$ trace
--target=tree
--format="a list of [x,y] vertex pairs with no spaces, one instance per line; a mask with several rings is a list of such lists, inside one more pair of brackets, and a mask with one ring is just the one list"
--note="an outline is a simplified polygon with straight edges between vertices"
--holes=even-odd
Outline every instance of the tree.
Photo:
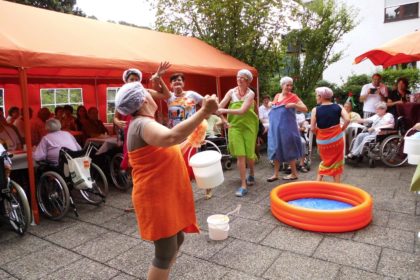
[[291,1],[271,0],[234,0],[230,1],[222,0],[158,0],[156,4],[157,13],[156,26],[158,30],[183,35],[197,37],[224,52],[256,68],[259,72],[260,84],[263,93],[269,93],[269,82],[274,73],[278,72],[280,60],[279,38],[281,33],[288,30],[286,21],[292,16],[288,12]]
[[334,50],[334,46],[340,41],[343,36],[355,27],[355,11],[343,4],[338,4],[333,0],[315,0],[302,6],[296,12],[302,27],[292,31],[286,35],[282,46],[290,51],[286,56],[286,63],[287,67],[284,72],[295,79],[295,89],[309,105],[314,105],[315,101],[312,94],[317,82],[322,79],[322,75],[324,71],[329,65],[338,61],[341,59],[343,52]]
[[76,0],[8,0],[8,1],[36,7],[55,11],[65,13],[72,14],[80,16],[85,16],[85,15],[82,10],[79,9],[74,7],[76,3]]

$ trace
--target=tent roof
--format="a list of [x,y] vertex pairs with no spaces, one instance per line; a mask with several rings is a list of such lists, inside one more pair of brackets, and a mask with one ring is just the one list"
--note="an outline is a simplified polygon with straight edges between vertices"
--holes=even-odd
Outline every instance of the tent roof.
[[105,22],[36,8],[0,0],[0,67],[17,68],[23,67],[28,68],[28,75],[49,75],[119,77],[122,70],[131,67],[135,67],[150,73],[155,71],[160,61],[169,61],[172,65],[170,72],[176,72],[192,73],[213,76],[234,76],[239,69],[246,68],[257,74],[256,69],[222,52],[198,39]]

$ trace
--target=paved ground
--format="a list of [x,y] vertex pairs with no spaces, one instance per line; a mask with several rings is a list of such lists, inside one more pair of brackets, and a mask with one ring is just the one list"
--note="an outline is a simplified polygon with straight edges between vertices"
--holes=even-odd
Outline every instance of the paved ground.
[[[238,279],[242,280],[265,279],[420,279],[420,240],[417,236],[420,226],[420,197],[410,193],[407,189],[415,168],[408,166],[392,169],[380,165],[373,169],[368,168],[366,163],[356,166],[346,166],[344,182],[358,186],[368,191],[374,197],[374,218],[369,226],[359,231],[339,234],[322,234],[298,230],[281,223],[271,216],[269,205],[269,192],[280,182],[267,183],[265,179],[271,174],[271,166],[264,160],[257,165],[257,183],[245,198],[236,198],[233,193],[238,185],[238,176],[235,170],[226,172],[224,185],[215,189],[215,196],[209,201],[204,200],[203,190],[194,189],[197,215],[203,230],[200,235],[188,235],[171,274],[171,279]],[[133,214],[123,212],[130,199],[130,194],[119,192],[111,188],[111,192],[105,205],[98,208],[78,202],[80,217],[76,218],[71,212],[63,221],[54,222],[43,219],[40,225],[31,227],[25,237],[17,237],[4,223],[0,227],[0,279],[144,279],[153,254],[153,244],[139,239]],[[211,214],[228,212],[241,203],[242,211],[232,218],[230,236],[226,241],[209,241],[206,220]],[[301,175],[300,180],[315,178],[314,171]]]

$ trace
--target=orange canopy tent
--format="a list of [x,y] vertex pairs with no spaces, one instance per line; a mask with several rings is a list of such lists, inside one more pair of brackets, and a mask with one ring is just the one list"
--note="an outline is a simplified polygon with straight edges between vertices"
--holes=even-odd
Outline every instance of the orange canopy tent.
[[406,63],[420,60],[420,30],[404,35],[388,42],[379,47],[369,51],[355,58],[355,64],[359,63],[364,60],[367,59],[371,60],[374,65],[381,65],[384,67],[388,67],[397,64]]
[[214,77],[218,95],[221,96],[220,77],[235,77],[239,69],[248,69],[257,76],[256,69],[230,56],[195,38],[181,36],[104,22],[76,16],[54,12],[0,0],[0,76],[10,77],[18,75],[24,111],[25,131],[25,139],[28,150],[28,160],[29,180],[31,192],[31,201],[36,224],[39,218],[35,195],[35,189],[29,121],[28,77],[54,77],[113,78],[120,79],[122,71],[130,67],[138,68],[147,73],[153,73],[161,61],[169,61],[172,65],[169,71],[202,75]]

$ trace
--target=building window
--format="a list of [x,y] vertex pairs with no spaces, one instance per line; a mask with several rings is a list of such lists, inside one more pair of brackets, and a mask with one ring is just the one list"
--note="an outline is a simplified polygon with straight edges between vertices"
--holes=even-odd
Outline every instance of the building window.
[[115,98],[116,94],[119,89],[119,87],[108,87],[107,90],[107,122],[109,123],[113,123],[114,114],[115,110]]
[[2,88],[0,88],[0,108],[3,112],[3,117],[4,115],[4,89]]
[[418,18],[419,16],[419,1],[407,0],[385,0],[385,22],[391,22],[404,20]]
[[47,107],[51,112],[55,112],[54,111],[57,106],[71,105],[75,112],[78,106],[83,105],[83,97],[81,88],[50,88],[46,89],[40,89],[41,95],[41,107]]

